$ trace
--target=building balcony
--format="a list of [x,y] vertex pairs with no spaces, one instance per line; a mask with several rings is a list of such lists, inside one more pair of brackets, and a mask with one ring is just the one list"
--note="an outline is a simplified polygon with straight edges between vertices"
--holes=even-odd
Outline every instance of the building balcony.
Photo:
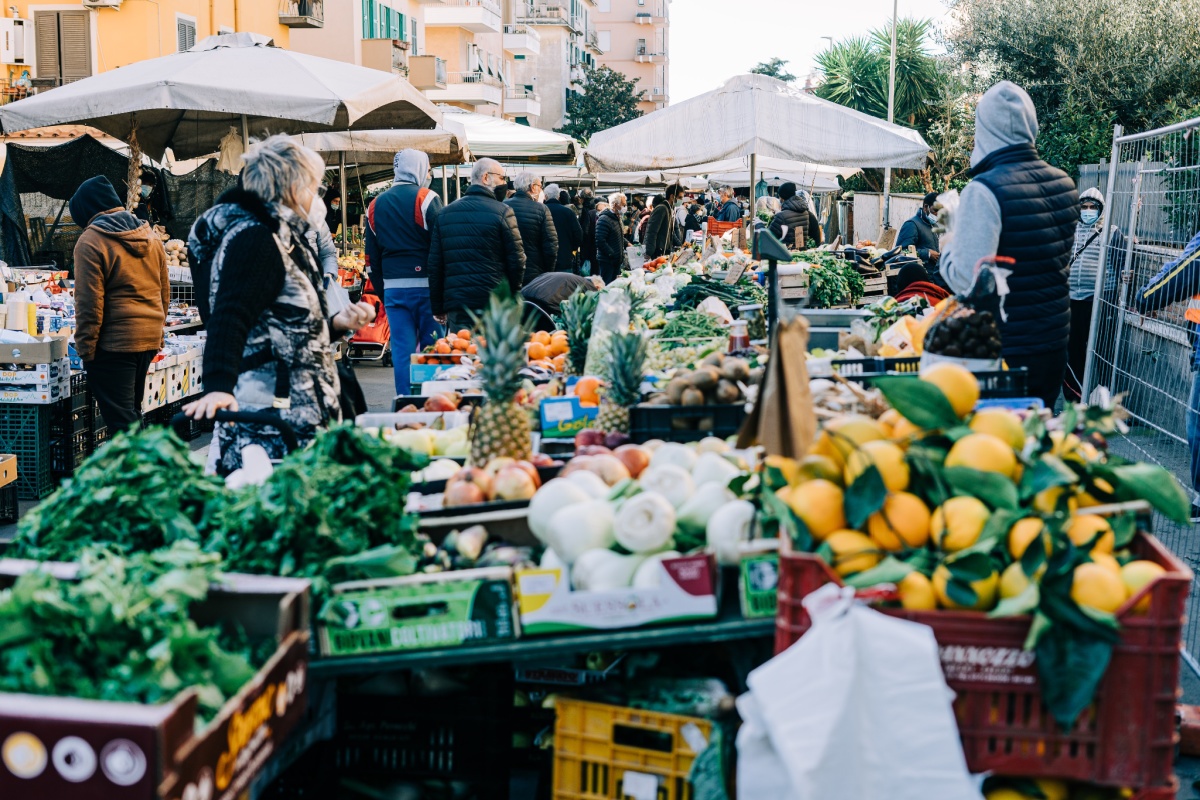
[[447,0],[443,3],[430,6],[425,12],[425,27],[455,27],[475,33],[502,33],[501,7],[491,0]]
[[668,63],[668,55],[664,52],[654,52],[644,48],[637,48],[634,60],[639,63]]
[[436,90],[446,88],[448,84],[446,62],[440,57],[425,55],[423,56],[412,56],[408,59],[409,75],[409,82],[416,88],[423,91]]
[[501,105],[504,95],[504,90],[500,80],[484,72],[450,72],[447,76],[447,82],[444,88],[425,90],[426,97],[433,102],[458,103],[475,106],[488,105]]
[[514,55],[519,55],[530,57],[539,55],[541,38],[535,28],[525,25],[505,25],[504,29],[503,44],[504,50]]
[[323,0],[281,0],[279,7],[279,23],[285,27],[294,28],[323,28],[324,24],[323,5]]
[[522,8],[518,9],[518,23],[530,25],[557,25],[566,27],[575,32],[581,32],[582,18],[572,16],[569,4],[564,0],[535,0],[535,2],[529,3]]
[[603,55],[604,53],[600,46],[597,32],[594,30],[587,30],[585,37],[585,44],[588,49],[597,55]]
[[659,12],[654,13],[648,12],[638,12],[635,17],[635,22],[641,25],[662,26],[669,24],[669,18]]
[[540,97],[537,93],[527,90],[519,89],[509,91],[504,104],[504,116],[511,116],[538,117],[541,113]]
[[652,87],[647,93],[646,100],[657,103],[665,103],[669,102],[668,93],[666,87]]

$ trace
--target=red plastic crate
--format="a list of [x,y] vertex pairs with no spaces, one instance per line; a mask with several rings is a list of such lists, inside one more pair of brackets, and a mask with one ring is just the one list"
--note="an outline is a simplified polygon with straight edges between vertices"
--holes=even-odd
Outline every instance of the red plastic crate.
[[[1117,611],[1123,630],[1093,704],[1070,731],[1062,731],[1042,703],[1034,656],[1022,649],[1032,619],[1028,616],[990,620],[984,612],[880,609],[883,613],[931,626],[939,645],[947,684],[958,693],[954,706],[968,766],[974,774],[989,771],[1010,775],[1070,779],[1113,787],[1141,788],[1138,800],[1174,798],[1172,763],[1178,737],[1175,713],[1180,664],[1180,648],[1185,603],[1193,572],[1151,535],[1139,533],[1131,548],[1139,557],[1157,562],[1168,571]],[[800,602],[805,596],[829,582],[842,583],[826,562],[812,554],[787,552],[786,544],[780,558],[776,640],[776,653],[784,651],[807,631],[811,623]],[[1148,592],[1152,600],[1147,615],[1130,614],[1130,608]]]

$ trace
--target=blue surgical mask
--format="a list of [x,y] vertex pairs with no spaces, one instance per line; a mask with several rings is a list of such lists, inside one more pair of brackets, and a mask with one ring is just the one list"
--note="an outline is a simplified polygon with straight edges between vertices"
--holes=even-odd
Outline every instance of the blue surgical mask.
[[1098,221],[1100,214],[1099,210],[1093,209],[1083,209],[1080,214],[1081,222],[1085,225],[1093,225]]
[[147,198],[152,194],[153,188],[146,185],[142,185],[139,190],[140,196],[143,198]]

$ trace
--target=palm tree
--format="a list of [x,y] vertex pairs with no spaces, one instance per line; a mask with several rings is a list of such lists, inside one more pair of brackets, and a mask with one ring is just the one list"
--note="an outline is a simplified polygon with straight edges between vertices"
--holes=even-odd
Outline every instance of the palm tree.
[[876,117],[886,117],[887,97],[887,75],[885,62],[882,72],[879,59],[871,41],[866,38],[855,37],[838,42],[815,56],[818,66],[823,74],[823,81],[817,88],[817,96]]

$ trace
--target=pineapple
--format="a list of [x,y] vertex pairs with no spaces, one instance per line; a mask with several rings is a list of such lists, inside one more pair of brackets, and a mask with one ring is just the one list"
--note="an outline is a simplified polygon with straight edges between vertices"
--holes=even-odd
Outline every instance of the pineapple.
[[525,345],[533,328],[524,318],[524,302],[519,296],[513,298],[505,282],[490,299],[488,306],[477,320],[476,326],[480,334],[478,375],[488,402],[477,411],[472,428],[470,458],[473,465],[483,468],[494,458],[507,456],[519,460],[529,460],[532,454],[529,416],[516,399],[524,381],[519,373],[525,364]]
[[638,403],[640,399],[640,386],[643,376],[647,350],[646,340],[637,332],[613,334],[609,342],[608,363],[609,383],[602,396],[597,421],[597,429],[606,432],[630,433],[630,407]]
[[600,297],[599,292],[582,291],[577,292],[560,305],[560,316],[557,322],[560,328],[567,332],[569,351],[567,359],[568,375],[584,376],[588,347],[588,341],[591,337],[593,321]]

